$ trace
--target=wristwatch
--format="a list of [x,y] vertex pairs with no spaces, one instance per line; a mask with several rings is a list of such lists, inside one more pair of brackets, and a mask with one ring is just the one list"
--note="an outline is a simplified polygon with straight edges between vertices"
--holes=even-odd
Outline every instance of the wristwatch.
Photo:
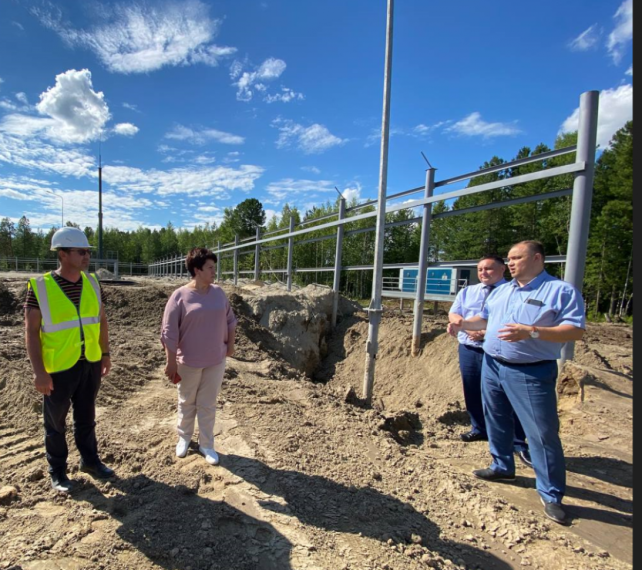
[[536,339],[540,337],[540,333],[537,327],[533,326],[531,331],[529,334],[531,338]]

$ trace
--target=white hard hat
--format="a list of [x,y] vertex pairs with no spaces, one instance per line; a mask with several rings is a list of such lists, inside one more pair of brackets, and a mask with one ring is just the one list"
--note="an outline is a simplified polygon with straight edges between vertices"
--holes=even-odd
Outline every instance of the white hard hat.
[[90,246],[86,236],[82,230],[74,227],[63,227],[55,232],[52,237],[51,250],[56,250],[60,248],[94,248]]

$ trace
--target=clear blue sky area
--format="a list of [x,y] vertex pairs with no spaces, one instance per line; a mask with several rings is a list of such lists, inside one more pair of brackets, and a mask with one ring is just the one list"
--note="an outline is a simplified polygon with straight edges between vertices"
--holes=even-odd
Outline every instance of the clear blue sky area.
[[[221,221],[224,210],[251,196],[261,201],[269,216],[279,214],[285,202],[304,211],[336,198],[335,185],[349,198],[366,199],[377,197],[382,113],[386,0],[261,0],[126,2],[5,0],[0,3],[0,217],[28,217],[34,229],[59,225],[62,204],[65,219],[85,227],[98,225],[98,152],[103,156],[104,226],[126,230],[167,225],[186,227]],[[495,155],[510,161],[523,146],[553,145],[559,133],[576,129],[580,93],[589,90],[601,91],[599,141],[602,149],[632,115],[632,0],[584,0],[508,2],[397,0],[395,11],[388,193],[394,193],[424,184],[423,151],[437,170],[437,180],[476,169]]]

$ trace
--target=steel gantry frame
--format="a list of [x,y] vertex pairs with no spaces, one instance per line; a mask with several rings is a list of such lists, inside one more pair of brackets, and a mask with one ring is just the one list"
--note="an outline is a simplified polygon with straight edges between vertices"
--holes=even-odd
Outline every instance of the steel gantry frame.
[[[420,258],[417,263],[383,264],[381,269],[393,269],[418,266],[423,276],[429,264],[427,257],[430,240],[430,226],[432,220],[571,195],[572,201],[568,248],[565,256],[551,256],[546,259],[550,263],[566,263],[564,279],[581,291],[585,267],[593,189],[599,97],[599,91],[587,91],[580,96],[578,144],[434,182],[434,168],[427,169],[425,185],[385,197],[385,213],[422,207],[422,216],[398,222],[385,224],[385,229],[410,224],[421,224]],[[233,272],[222,272],[220,262],[217,268],[218,280],[232,273],[234,284],[238,283],[239,274],[251,274],[256,280],[261,274],[259,259],[262,252],[287,247],[287,266],[262,272],[285,275],[288,291],[292,288],[294,273],[317,272],[334,272],[332,291],[334,295],[332,323],[336,324],[337,317],[340,275],[342,271],[372,270],[374,265],[342,266],[341,253],[345,236],[375,231],[375,227],[344,231],[345,224],[377,217],[378,210],[362,213],[358,212],[379,202],[371,200],[347,209],[345,199],[341,198],[336,212],[295,225],[292,217],[288,228],[262,234],[257,227],[257,236],[240,240],[237,235],[233,244],[217,244],[215,251],[220,259],[232,257],[234,261]],[[508,186],[513,186],[569,174],[574,174],[574,182],[571,188],[434,214],[430,211],[433,204]],[[479,185],[441,193],[435,191],[451,185],[503,170],[550,159],[576,152],[575,162],[569,164]],[[336,239],[335,267],[293,268],[293,250],[298,245]],[[183,275],[184,256],[177,256],[149,264],[149,276]],[[412,354],[418,354],[424,300],[422,287],[418,287],[414,307]],[[253,270],[239,271],[238,264],[239,256],[251,253],[255,256]],[[336,227],[336,234],[295,241],[299,236]],[[430,265],[445,267],[474,264],[477,260],[438,262]],[[562,362],[574,356],[574,343],[566,343],[562,353]],[[399,204],[388,204],[390,201],[422,192],[423,197]],[[287,244],[266,245],[279,240],[287,240]],[[365,400],[369,400],[372,394],[364,393]]]

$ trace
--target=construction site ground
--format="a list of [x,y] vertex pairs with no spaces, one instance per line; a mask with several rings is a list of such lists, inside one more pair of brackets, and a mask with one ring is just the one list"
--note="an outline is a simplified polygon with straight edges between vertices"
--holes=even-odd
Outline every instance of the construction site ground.
[[360,405],[369,322],[358,305],[341,298],[337,329],[331,330],[332,293],[325,287],[311,286],[289,293],[281,286],[256,283],[224,287],[239,320],[237,354],[229,359],[218,406],[215,435],[221,465],[209,466],[197,451],[196,435],[186,459],[175,458],[176,387],[163,377],[164,353],[158,337],[166,299],[182,282],[139,279],[131,286],[103,283],[111,338],[112,372],[104,378],[98,399],[97,431],[102,459],[117,472],[117,478],[104,483],[80,472],[69,416],[70,475],[78,484],[70,497],[51,490],[44,453],[41,396],[35,391],[24,345],[23,301],[27,276],[13,273],[0,277],[0,569],[27,570],[136,569],[218,570],[398,570],[432,568],[501,569],[528,567],[545,569],[632,568],[632,431],[633,411],[632,328],[626,325],[590,324],[573,362],[566,365],[559,383],[561,434],[567,460],[567,504],[571,525],[560,526],[544,517],[532,470],[518,463],[516,483],[488,483],[472,477],[471,470],[490,465],[487,442],[463,443],[459,436],[470,429],[463,403],[456,340],[446,334],[446,314],[425,315],[419,357],[410,356],[412,315],[392,308],[383,312],[372,408]]

